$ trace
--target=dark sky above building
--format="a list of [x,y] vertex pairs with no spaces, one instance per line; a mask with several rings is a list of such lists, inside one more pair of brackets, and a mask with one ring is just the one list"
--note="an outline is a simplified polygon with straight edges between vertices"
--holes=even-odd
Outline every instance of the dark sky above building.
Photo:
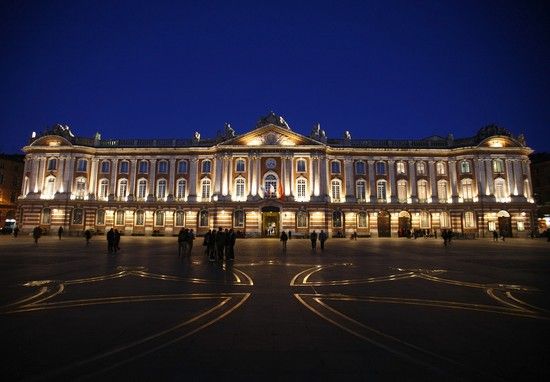
[[149,1],[10,1],[0,1],[0,152],[17,153],[33,131],[41,131],[55,123],[68,124],[76,135],[92,137],[98,131],[105,138],[190,138],[196,130],[204,137],[211,137],[229,121],[238,135],[253,128],[257,120],[271,110],[283,116],[294,131],[308,135],[314,122],[319,122],[329,137],[341,137],[346,129],[356,138],[416,138],[453,133],[456,138],[475,135],[480,127],[493,123],[506,128],[514,134],[525,133],[528,145],[538,151],[549,151],[550,102],[549,3],[542,1],[323,1],[309,2]]

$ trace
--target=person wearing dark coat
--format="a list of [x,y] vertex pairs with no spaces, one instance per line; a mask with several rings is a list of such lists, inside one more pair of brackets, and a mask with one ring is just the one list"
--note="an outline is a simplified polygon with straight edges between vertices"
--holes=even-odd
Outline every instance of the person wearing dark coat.
[[[282,233],[280,237],[280,240],[282,243],[283,252],[286,253],[287,245],[288,236],[285,231],[282,231]],[[289,232],[290,234],[290,231]]]
[[236,235],[232,228],[230,229],[227,234],[226,241],[228,243],[227,247],[226,258],[229,260],[234,260],[235,256],[234,252],[234,248],[236,243]]
[[310,238],[312,249],[312,250],[316,250],[317,240],[318,235],[317,234],[315,230],[310,234]]
[[61,240],[64,230],[62,226],[60,226],[58,230],[58,236],[60,240]]
[[107,234],[108,252],[111,253],[113,252],[114,248],[115,237],[115,233],[113,228],[111,228],[107,233]]
[[219,228],[215,235],[215,243],[218,260],[223,261],[224,257],[225,240],[226,240],[225,232],[223,231],[222,227],[219,227]]
[[324,250],[324,244],[327,239],[327,235],[322,229],[319,234],[319,239],[321,247],[321,250]]
[[114,252],[116,252],[121,249],[120,248],[119,245],[121,236],[119,231],[117,230],[119,229],[115,229],[114,232],[114,242],[113,249],[114,247]]

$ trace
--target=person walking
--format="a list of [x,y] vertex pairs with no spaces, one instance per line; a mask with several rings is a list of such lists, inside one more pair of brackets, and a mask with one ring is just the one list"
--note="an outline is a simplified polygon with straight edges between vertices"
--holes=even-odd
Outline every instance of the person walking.
[[113,253],[114,249],[115,234],[113,228],[112,228],[106,233],[107,239],[108,249],[108,253]]
[[502,240],[504,243],[505,239],[507,232],[506,230],[502,230],[501,233]]
[[[287,241],[289,238],[285,231],[282,231],[280,238],[280,240],[282,243],[283,254],[284,253],[286,253],[287,247]],[[290,231],[289,232],[290,234]]]
[[195,235],[193,229],[189,229],[188,231],[187,238],[187,252],[190,256],[193,248],[193,243],[195,239]]
[[324,248],[325,242],[327,239],[327,234],[323,231],[325,230],[321,230],[319,234],[319,238],[321,250],[324,251]]
[[33,237],[36,245],[37,243],[38,245],[38,241],[41,236],[42,232],[40,226],[36,226],[33,230]]
[[226,240],[228,243],[228,252],[226,256],[229,260],[233,261],[235,257],[234,250],[234,249],[236,242],[236,235],[232,228],[230,229],[228,233],[228,238],[227,236]]
[[317,240],[318,235],[317,234],[315,230],[313,230],[313,231],[310,235],[310,239],[313,252],[314,251],[316,250]]
[[89,245],[90,240],[92,236],[91,232],[88,228],[84,233],[86,241],[86,245]]
[[58,230],[58,234],[59,240],[61,240],[64,230],[62,226],[60,226]]
[[288,240],[291,240],[292,236],[292,233],[290,229],[288,232]]
[[493,230],[492,233],[493,237],[493,241],[498,241],[498,234],[496,230]]
[[218,260],[223,261],[224,259],[225,236],[225,234],[221,226],[219,228],[215,235],[215,244],[216,252]]
[[19,229],[19,228],[16,226],[13,231],[13,235],[15,239],[18,235]]

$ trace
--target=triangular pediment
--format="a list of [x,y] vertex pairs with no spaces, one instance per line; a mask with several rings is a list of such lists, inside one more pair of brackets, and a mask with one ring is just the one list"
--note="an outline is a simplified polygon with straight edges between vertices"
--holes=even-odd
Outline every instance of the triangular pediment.
[[285,128],[277,126],[273,124],[269,124],[257,128],[251,131],[225,141],[220,144],[221,145],[265,146],[291,146],[314,145],[322,146],[323,143],[308,137],[302,135]]

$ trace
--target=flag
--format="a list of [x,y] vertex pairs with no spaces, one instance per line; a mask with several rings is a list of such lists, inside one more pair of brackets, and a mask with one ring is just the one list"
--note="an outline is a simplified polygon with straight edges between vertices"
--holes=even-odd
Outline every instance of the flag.
[[274,188],[273,184],[271,184],[269,190],[269,195],[272,196],[275,192],[275,186]]
[[278,189],[279,197],[281,200],[284,196],[284,189],[282,183],[283,182],[279,182]]

